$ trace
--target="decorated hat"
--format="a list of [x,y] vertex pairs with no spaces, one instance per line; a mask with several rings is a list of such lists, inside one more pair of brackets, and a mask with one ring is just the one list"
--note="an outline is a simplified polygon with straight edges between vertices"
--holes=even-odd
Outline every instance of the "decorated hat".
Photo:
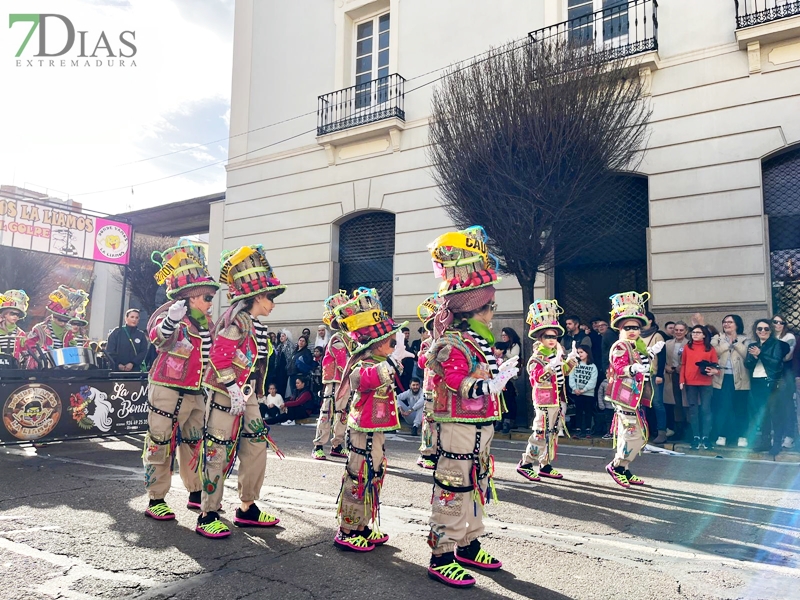
[[47,310],[54,315],[65,317],[75,324],[88,324],[84,319],[87,305],[89,301],[89,294],[83,290],[70,288],[61,284],[57,290],[53,291],[48,298]]
[[0,311],[7,309],[14,309],[22,313],[24,319],[27,315],[27,311],[29,304],[29,298],[24,290],[9,290],[0,295]]
[[161,269],[153,276],[159,285],[166,284],[166,294],[168,299],[185,298],[202,291],[194,288],[208,288],[209,293],[215,293],[220,287],[211,276],[208,270],[205,252],[204,248],[200,245],[184,239],[179,245],[170,248],[162,252],[152,252],[151,259]]
[[438,295],[436,294],[429,297],[418,306],[417,311],[417,315],[425,328],[431,331],[434,320],[437,313],[441,307],[441,301]]
[[638,293],[633,291],[615,294],[610,297],[611,303],[610,324],[613,329],[618,329],[617,324],[627,319],[636,319],[642,322],[644,325],[647,321],[645,305],[650,296],[649,292]]
[[348,302],[351,299],[345,290],[339,290],[337,293],[330,296],[324,302],[324,309],[322,317],[323,323],[333,329],[339,329],[339,324],[334,312],[336,308]]
[[487,236],[482,226],[473,226],[464,230],[446,233],[438,237],[428,248],[431,254],[435,275],[443,280],[438,293],[441,296],[491,286],[500,281],[496,274],[497,260],[487,249]]
[[231,302],[242,300],[264,293],[269,293],[273,298],[283,293],[286,289],[275,276],[272,268],[269,263],[262,245],[244,246],[234,251],[229,251],[222,254],[222,264],[220,274],[220,281],[228,285],[228,297]]
[[529,307],[526,323],[530,325],[528,336],[533,339],[537,338],[540,333],[548,329],[555,329],[559,331],[560,335],[564,335],[564,329],[559,322],[559,316],[564,312],[555,299],[536,299]]
[[345,332],[356,344],[353,353],[358,353],[379,342],[393,335],[409,322],[395,323],[389,315],[384,311],[377,290],[363,287],[354,291],[352,297],[345,303],[338,305],[334,310],[335,317],[338,321],[341,330]]

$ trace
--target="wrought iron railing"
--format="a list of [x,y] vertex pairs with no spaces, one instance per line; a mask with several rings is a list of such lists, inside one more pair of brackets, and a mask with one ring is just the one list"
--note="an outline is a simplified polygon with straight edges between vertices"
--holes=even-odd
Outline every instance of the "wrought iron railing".
[[404,106],[404,89],[405,79],[398,74],[393,74],[347,88],[319,96],[317,128],[317,135],[321,136],[357,126],[391,118],[405,119]]
[[736,25],[737,29],[753,26],[793,16],[800,15],[800,0],[734,0],[736,9]]
[[612,60],[658,49],[658,35],[657,0],[624,0],[602,10],[571,19],[554,25],[530,32],[529,37],[533,43],[551,40],[565,40],[572,44],[583,46],[593,45],[605,60]]

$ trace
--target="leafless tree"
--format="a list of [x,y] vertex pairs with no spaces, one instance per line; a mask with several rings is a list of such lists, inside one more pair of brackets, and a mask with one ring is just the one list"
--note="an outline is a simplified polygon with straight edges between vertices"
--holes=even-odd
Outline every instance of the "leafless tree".
[[[154,278],[155,273],[159,270],[158,266],[152,262],[151,256],[154,251],[162,251],[173,246],[178,242],[176,238],[146,235],[136,233],[134,237],[130,262],[128,266],[128,288],[133,296],[137,299],[141,308],[150,315],[158,305],[156,301],[157,292],[159,287]],[[114,273],[114,279],[121,284],[124,276],[123,268],[120,268],[118,273]]]
[[0,292],[11,289],[24,289],[29,297],[34,300],[50,292],[52,284],[49,277],[59,265],[60,257],[32,251],[2,246],[0,250]]
[[444,207],[457,226],[483,225],[505,270],[516,276],[523,289],[523,312],[532,301],[536,275],[570,259],[589,244],[604,243],[600,238],[579,235],[583,224],[607,217],[610,209],[617,210],[611,188],[619,171],[634,171],[641,160],[651,111],[642,97],[643,83],[630,59],[607,61],[608,56],[590,46],[574,46],[562,41],[514,43],[497,49],[467,67],[452,68],[433,94],[429,157]]

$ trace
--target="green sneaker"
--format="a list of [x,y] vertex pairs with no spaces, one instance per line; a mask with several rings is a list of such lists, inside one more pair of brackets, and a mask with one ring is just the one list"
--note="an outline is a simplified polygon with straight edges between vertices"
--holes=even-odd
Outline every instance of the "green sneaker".
[[312,458],[316,459],[317,460],[326,460],[326,456],[324,451],[322,447],[315,447],[312,451]]
[[228,537],[231,533],[229,528],[219,519],[219,515],[215,512],[209,512],[204,518],[201,514],[198,518],[195,531],[202,536],[213,539]]
[[145,511],[145,515],[156,520],[175,520],[175,514],[166,503],[166,502],[162,500],[159,502],[149,506]]
[[[432,579],[440,582],[451,587],[460,588],[472,587],[476,582],[475,578],[454,559],[450,562],[438,566],[433,562],[438,557],[434,557],[431,564],[428,569],[428,576]],[[453,553],[448,553],[449,557],[453,557]]]

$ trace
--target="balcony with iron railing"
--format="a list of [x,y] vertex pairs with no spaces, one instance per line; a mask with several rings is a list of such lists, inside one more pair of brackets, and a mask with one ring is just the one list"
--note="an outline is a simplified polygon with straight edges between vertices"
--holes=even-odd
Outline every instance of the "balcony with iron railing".
[[319,96],[317,117],[317,137],[327,136],[341,131],[390,119],[405,120],[404,103],[404,89],[405,79],[398,74],[393,74]]
[[778,20],[800,15],[800,0],[734,0],[736,11],[736,28],[739,29],[772,22]]
[[750,75],[762,73],[762,47],[800,38],[800,0],[734,0],[736,15],[736,26],[735,35],[740,49],[747,50]]
[[599,11],[584,15],[556,24],[533,31],[528,34],[532,43],[545,42],[549,40],[567,41],[572,44],[584,46],[593,45],[604,60],[613,60],[658,50],[658,0],[624,0]]

